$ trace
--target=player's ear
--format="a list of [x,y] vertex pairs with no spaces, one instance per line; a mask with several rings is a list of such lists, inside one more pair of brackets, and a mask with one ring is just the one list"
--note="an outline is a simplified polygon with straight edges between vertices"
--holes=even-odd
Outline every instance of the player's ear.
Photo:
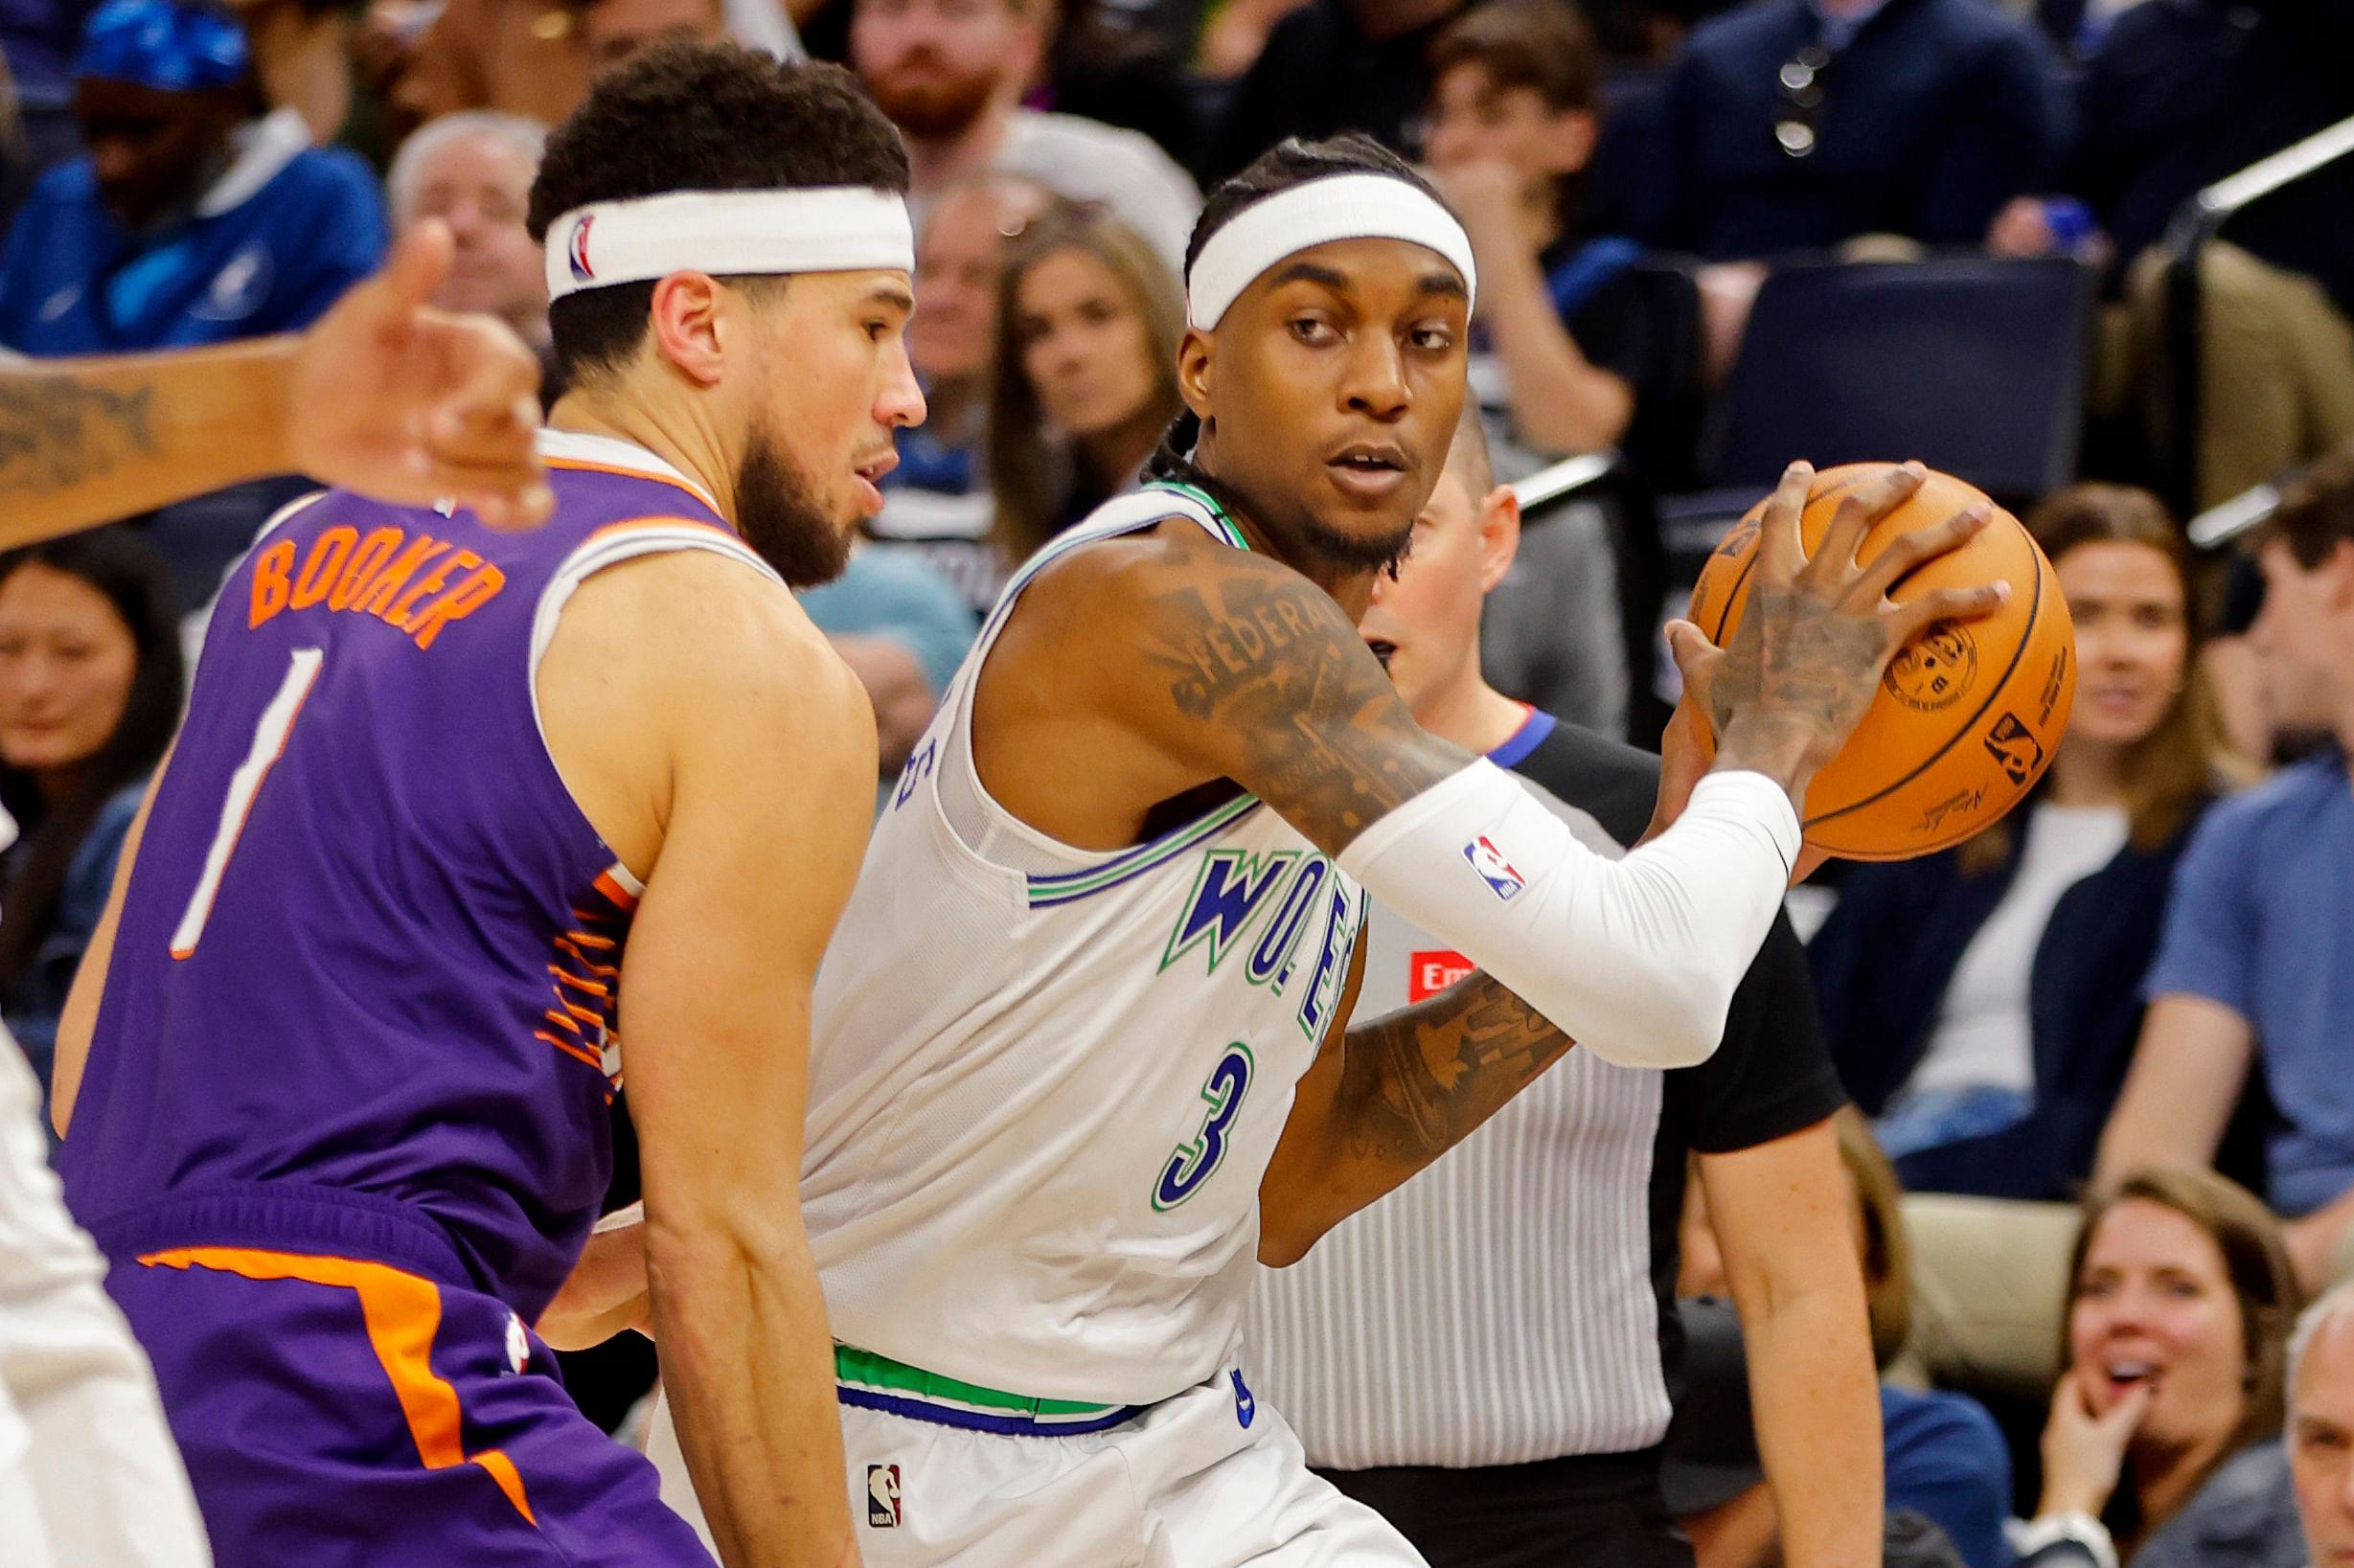
[[1475,516],[1480,551],[1480,585],[1483,596],[1499,582],[1515,558],[1520,535],[1520,512],[1517,492],[1508,485],[1497,485],[1478,502]]
[[1205,420],[1209,418],[1215,352],[1211,335],[1188,327],[1177,349],[1177,381],[1180,395],[1188,407],[1197,417]]
[[697,385],[709,388],[721,378],[727,352],[751,325],[738,298],[708,275],[691,271],[671,274],[656,282],[651,301],[649,330],[658,353]]

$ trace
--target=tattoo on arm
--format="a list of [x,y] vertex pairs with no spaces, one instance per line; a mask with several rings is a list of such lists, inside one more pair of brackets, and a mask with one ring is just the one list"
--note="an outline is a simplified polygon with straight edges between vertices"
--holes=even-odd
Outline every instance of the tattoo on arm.
[[65,374],[37,371],[28,375],[0,374],[0,491],[54,492],[103,477],[126,460],[153,457],[158,449],[152,420],[153,386],[146,382],[124,388],[104,386]]
[[1184,562],[1175,585],[1152,596],[1145,618],[1146,654],[1167,673],[1169,696],[1181,719],[1194,722],[1229,773],[1327,852],[1336,854],[1380,816],[1463,766],[1466,755],[1417,726],[1383,669],[1331,597],[1300,576],[1220,548],[1221,561],[1206,552]]
[[1475,972],[1434,998],[1350,1031],[1345,1041],[1346,1058],[1335,1103],[1336,1125],[1354,1158],[1399,1168],[1400,1181],[1459,1142],[1575,1043],[1491,976]]

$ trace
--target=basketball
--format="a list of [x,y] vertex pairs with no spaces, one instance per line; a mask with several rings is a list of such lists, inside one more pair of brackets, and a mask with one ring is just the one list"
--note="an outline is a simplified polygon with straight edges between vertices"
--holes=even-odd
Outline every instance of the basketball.
[[[2068,721],[2075,679],[2073,628],[2050,564],[2018,518],[1997,507],[1988,525],[1961,547],[1918,568],[1896,584],[1890,597],[1901,602],[1932,589],[2007,580],[2012,596],[1996,614],[1977,621],[1935,623],[1896,653],[1868,710],[1841,750],[1812,781],[1805,800],[1805,842],[1837,856],[1862,860],[1902,860],[1955,845],[2000,818],[2030,788],[2047,764]],[[1731,530],[1705,562],[1686,616],[1721,648],[1731,641],[1745,605],[1765,502]],[[1867,564],[1899,534],[1944,520],[1987,496],[1960,480],[1932,471],[1914,494],[1870,529],[1857,551]],[[1802,517],[1801,537],[1811,558],[1843,494],[1886,473],[1888,465],[1830,467],[1816,475]]]

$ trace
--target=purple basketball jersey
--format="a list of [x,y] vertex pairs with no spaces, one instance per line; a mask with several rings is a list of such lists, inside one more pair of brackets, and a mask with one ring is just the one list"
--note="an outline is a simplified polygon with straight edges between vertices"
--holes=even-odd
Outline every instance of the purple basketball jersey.
[[92,1048],[61,1166],[72,1209],[116,1260],[182,1244],[278,1247],[377,1260],[491,1294],[535,1320],[576,1259],[610,1177],[607,1108],[622,1071],[614,1013],[621,958],[638,889],[560,782],[537,725],[532,673],[571,587],[597,568],[652,551],[709,547],[759,564],[698,492],[637,447],[554,432],[545,438],[558,509],[541,530],[502,535],[473,520],[328,491],[270,531],[228,579],[212,617],[184,728],[157,791],[131,875]]

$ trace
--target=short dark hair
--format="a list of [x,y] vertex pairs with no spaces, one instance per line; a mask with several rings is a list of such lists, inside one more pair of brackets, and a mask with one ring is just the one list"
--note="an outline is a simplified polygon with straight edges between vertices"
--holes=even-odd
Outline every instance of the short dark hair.
[[[666,43],[597,79],[586,100],[552,133],[531,192],[527,227],[533,240],[544,242],[548,228],[561,214],[586,204],[686,191],[763,190],[857,185],[903,194],[910,171],[900,135],[845,69],[834,64],[780,60],[736,44]],[[576,385],[582,373],[611,369],[626,360],[643,340],[654,284],[640,281],[570,294],[552,303],[549,317],[558,378]]]
[[2259,542],[2276,538],[2283,542],[2299,566],[2308,571],[2318,570],[2334,554],[2340,541],[2354,540],[2354,440],[2324,454],[2284,485],[2277,505],[2258,535]]
[[1428,62],[1431,80],[1465,63],[1478,65],[1497,88],[1524,87],[1535,91],[1553,113],[1594,110],[1597,102],[1597,51],[1591,28],[1576,9],[1558,0],[1491,0],[1469,11],[1441,32],[1429,48]]
[[[1400,179],[1444,206],[1444,198],[1410,164],[1368,135],[1353,131],[1318,142],[1288,137],[1210,192],[1189,239],[1184,260],[1187,277],[1208,239],[1242,212],[1274,194],[1319,178],[1351,173],[1374,173]],[[1233,506],[1231,492],[1191,462],[1188,452],[1200,436],[1200,420],[1187,408],[1176,417],[1145,469],[1147,477],[1181,480],[1206,491],[1224,505]]]

